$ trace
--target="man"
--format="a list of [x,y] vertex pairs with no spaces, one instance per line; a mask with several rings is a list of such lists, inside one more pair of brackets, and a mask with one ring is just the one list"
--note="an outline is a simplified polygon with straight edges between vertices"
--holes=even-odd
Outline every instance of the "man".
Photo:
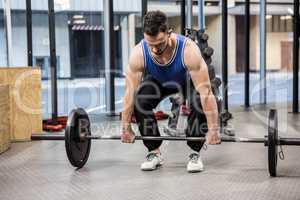
[[[208,144],[220,144],[218,124],[218,113],[216,101],[211,89],[207,66],[201,55],[198,46],[191,40],[183,36],[174,33],[169,29],[166,15],[160,11],[151,11],[145,15],[143,24],[144,32],[144,39],[133,48],[129,61],[128,68],[126,74],[126,81],[125,92],[122,116],[122,142],[127,143],[134,143],[134,134],[130,124],[132,114],[134,113],[141,135],[146,136],[158,136],[160,135],[155,117],[153,111],[160,101],[167,96],[178,92],[186,96],[189,100],[191,113],[188,117],[188,122],[187,137],[205,137]],[[142,141],[149,151],[144,162],[140,165],[142,170],[154,170],[164,162],[159,148],[163,141],[147,140]],[[204,167],[199,153],[204,143],[204,142],[187,141],[187,145],[192,149],[187,166],[187,172],[198,172],[203,171]]]

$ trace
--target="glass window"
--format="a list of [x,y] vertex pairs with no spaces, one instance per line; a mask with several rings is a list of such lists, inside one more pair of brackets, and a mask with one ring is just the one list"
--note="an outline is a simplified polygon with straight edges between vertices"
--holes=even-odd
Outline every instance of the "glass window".
[[12,7],[11,14],[12,34],[12,62],[11,66],[27,66],[27,33],[26,18],[26,14],[25,10],[17,10]]
[[290,32],[293,30],[292,17],[293,16],[287,15],[267,15],[266,18],[266,28],[267,32]]
[[[82,107],[94,113],[105,112],[105,81],[104,77],[105,65],[105,51],[107,51],[104,44],[104,31],[102,5],[102,0],[87,1],[59,0],[55,0],[55,12],[56,50],[56,54],[59,59],[58,67],[60,65],[58,80],[58,107],[59,115],[66,115],[75,107]],[[114,12],[114,43],[115,55],[116,85],[115,90],[116,106],[119,110],[124,89],[123,69],[127,63],[123,62],[123,54],[128,56],[128,27],[128,20],[126,21],[128,14],[121,14]]]
[[[33,54],[33,66],[37,66],[41,68],[42,80],[42,99],[43,117],[44,119],[51,118],[52,111],[51,102],[51,86],[50,77],[51,79],[50,70],[50,60],[49,39],[48,16],[48,7],[44,7],[44,10],[40,10],[36,9],[40,4],[32,4],[32,32]],[[36,1],[32,1],[32,3],[37,3]]]
[[4,23],[4,14],[3,10],[4,9],[0,10],[0,67],[6,66],[7,64],[7,59],[6,55],[7,57],[6,40],[5,30]]
[[[5,1],[2,2],[0,13],[0,65],[5,66],[9,65],[10,67],[21,66],[27,66],[27,43],[26,20],[26,16],[25,7],[19,6],[19,8],[11,1],[9,1],[10,11],[4,10],[6,9],[5,5]],[[10,16],[10,24],[6,24],[6,18]],[[10,46],[9,48],[8,50],[8,46]]]

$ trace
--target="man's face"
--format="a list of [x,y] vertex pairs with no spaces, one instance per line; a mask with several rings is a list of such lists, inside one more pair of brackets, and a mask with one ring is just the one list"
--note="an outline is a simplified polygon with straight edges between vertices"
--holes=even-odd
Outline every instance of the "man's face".
[[163,54],[163,53],[166,49],[168,45],[169,33],[165,32],[160,32],[155,36],[151,36],[144,33],[144,38],[148,44],[149,47],[151,51],[152,52],[157,55],[159,56]]

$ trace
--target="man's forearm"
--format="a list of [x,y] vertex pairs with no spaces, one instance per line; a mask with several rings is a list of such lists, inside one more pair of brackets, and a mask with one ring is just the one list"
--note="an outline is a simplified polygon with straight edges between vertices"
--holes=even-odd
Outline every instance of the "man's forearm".
[[219,130],[218,113],[219,115],[218,110],[216,100],[214,96],[215,95],[209,95],[205,97],[204,98],[202,101],[203,108],[203,112],[205,113],[207,120],[207,124],[209,131],[217,131]]
[[124,101],[123,106],[124,110],[122,112],[122,120],[121,118],[122,124],[122,129],[126,129],[126,130],[130,127],[131,119],[133,111],[133,97],[132,99],[128,98],[124,98]]

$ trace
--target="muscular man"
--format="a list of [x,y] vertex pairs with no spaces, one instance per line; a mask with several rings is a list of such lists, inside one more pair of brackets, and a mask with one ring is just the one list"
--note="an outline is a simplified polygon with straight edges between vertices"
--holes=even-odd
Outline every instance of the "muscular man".
[[[133,48],[129,61],[128,68],[126,74],[126,83],[122,117],[122,141],[125,143],[133,143],[135,134],[131,128],[130,121],[134,112],[141,135],[146,136],[160,136],[153,110],[161,100],[169,95],[179,92],[188,98],[189,105],[191,112],[188,118],[188,128],[186,134],[187,137],[206,137],[207,144],[216,144],[220,143],[218,124],[218,113],[216,101],[211,89],[207,66],[201,55],[198,46],[191,40],[184,36],[173,33],[169,28],[166,15],[160,11],[152,11],[145,14],[143,25],[144,39]],[[159,148],[163,141],[145,140],[143,142],[149,152],[145,160],[141,165],[141,170],[154,170],[164,162]],[[203,163],[199,154],[204,142],[187,141],[187,145],[192,149],[187,166],[187,172],[198,172],[203,171]]]

